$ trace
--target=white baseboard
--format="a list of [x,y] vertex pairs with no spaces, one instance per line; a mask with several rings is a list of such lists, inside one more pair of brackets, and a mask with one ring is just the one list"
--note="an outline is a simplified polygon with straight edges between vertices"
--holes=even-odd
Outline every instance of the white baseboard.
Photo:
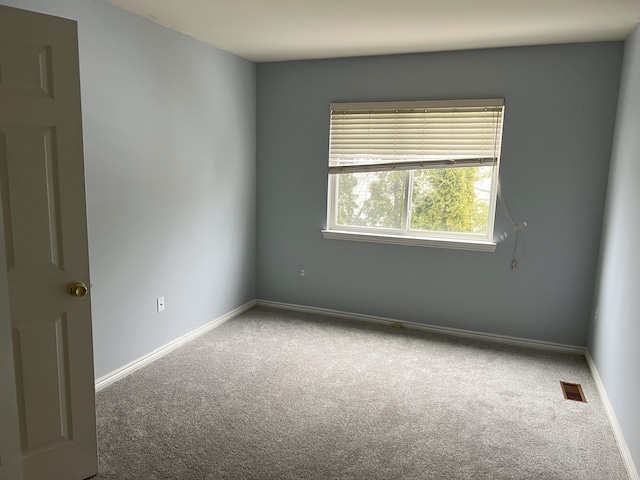
[[514,345],[538,349],[555,351],[580,355],[584,355],[585,351],[584,347],[567,345],[556,343],[509,336],[485,333],[468,330],[430,325],[383,317],[355,313],[316,307],[312,307],[257,299],[256,305],[331,316],[390,326],[401,324],[403,328],[420,330],[457,336],[485,340],[505,344]]
[[588,350],[585,350],[585,358],[590,369],[600,397],[607,415],[615,437],[621,455],[629,476],[629,480],[640,480],[640,476],[632,458],[630,451],[624,437],[618,421],[596,366]]
[[177,348],[219,326],[231,319],[252,308],[256,305],[256,301],[253,300],[225,314],[186,334],[179,337],[151,352],[127,364],[122,367],[95,380],[95,387],[96,393],[109,385],[129,375],[139,369],[166,355]]

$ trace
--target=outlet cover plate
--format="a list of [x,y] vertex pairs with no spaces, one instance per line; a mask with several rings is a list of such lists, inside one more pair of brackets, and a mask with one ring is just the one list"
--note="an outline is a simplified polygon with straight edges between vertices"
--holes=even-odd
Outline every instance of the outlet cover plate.
[[164,296],[162,296],[157,298],[157,312],[159,313],[165,310],[165,300]]

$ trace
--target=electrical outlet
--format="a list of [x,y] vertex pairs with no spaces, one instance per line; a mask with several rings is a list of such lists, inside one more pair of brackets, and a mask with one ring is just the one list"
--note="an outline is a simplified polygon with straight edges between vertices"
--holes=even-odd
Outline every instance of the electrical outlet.
[[300,266],[299,269],[299,276],[301,279],[305,279],[307,275],[307,272],[306,267],[302,266]]
[[165,300],[164,296],[162,296],[157,298],[157,312],[159,313],[165,310]]

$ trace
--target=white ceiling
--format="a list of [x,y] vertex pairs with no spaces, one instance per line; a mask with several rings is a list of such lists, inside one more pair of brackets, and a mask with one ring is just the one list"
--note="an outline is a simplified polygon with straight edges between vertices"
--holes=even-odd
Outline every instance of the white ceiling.
[[640,19],[640,0],[107,0],[115,5],[219,48],[256,62],[387,54],[594,41],[625,39]]

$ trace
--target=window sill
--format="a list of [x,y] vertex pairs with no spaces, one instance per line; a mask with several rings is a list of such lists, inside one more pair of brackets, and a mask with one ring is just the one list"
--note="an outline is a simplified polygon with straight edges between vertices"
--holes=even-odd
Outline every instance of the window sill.
[[323,238],[342,240],[403,245],[451,249],[476,251],[495,252],[497,244],[493,242],[466,240],[450,239],[444,239],[429,237],[403,236],[365,233],[345,231],[327,230],[322,230]]

